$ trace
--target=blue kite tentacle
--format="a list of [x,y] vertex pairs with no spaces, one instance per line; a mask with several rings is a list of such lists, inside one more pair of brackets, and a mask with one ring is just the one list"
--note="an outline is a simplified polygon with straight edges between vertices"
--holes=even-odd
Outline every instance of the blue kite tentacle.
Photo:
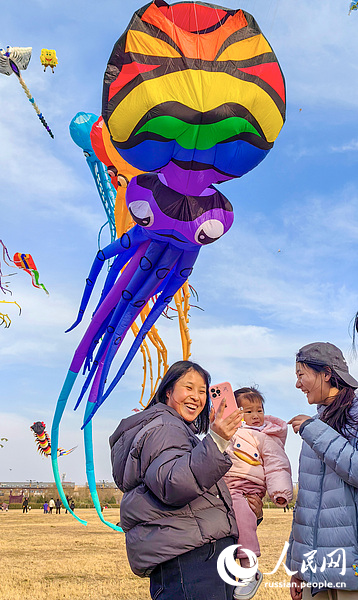
[[[143,252],[143,247],[140,246],[122,274],[106,297],[98,311],[92,318],[91,322],[86,331],[74,354],[70,367],[70,371],[79,372],[87,356],[93,340],[95,339],[104,319],[106,319],[111,311],[116,307],[121,297],[123,291],[130,281],[137,269]],[[150,240],[147,240],[145,246],[150,244]]]
[[123,376],[136,354],[146,335],[166,307],[170,302],[174,295],[187,279],[199,253],[199,251],[183,255],[177,265],[175,271],[170,280],[153,306],[134,341],[116,376],[110,384],[105,392],[99,405],[101,405],[110,394]]
[[[146,278],[148,278],[148,272],[153,270],[156,266],[158,261],[165,252],[168,244],[158,241],[151,241],[145,253],[141,258],[139,262],[140,267],[134,274],[132,278],[123,291],[120,299],[117,305],[110,321],[106,328],[106,332],[103,338],[100,346],[97,351],[96,356],[82,389],[75,408],[77,408],[88,388],[102,358],[106,351],[114,333],[124,314],[128,308],[128,299],[132,297],[137,293],[138,289],[142,289]],[[138,312],[138,307],[135,307],[135,311]],[[143,307],[141,306],[139,311],[140,313]],[[133,323],[132,319],[129,326]],[[152,291],[152,284],[150,288]]]
[[[86,462],[86,468],[87,480],[92,500],[97,513],[102,522],[106,525],[114,530],[119,532],[123,532],[122,528],[105,520],[102,514],[101,507],[97,492],[96,485],[94,467],[93,447],[92,430],[92,423],[88,423],[84,429],[84,442]],[[89,410],[86,408],[86,412]]]
[[[199,252],[199,249],[191,252],[182,254],[178,261],[174,272],[168,281],[168,283],[155,303],[140,330],[117,375],[102,397],[98,392],[97,400],[94,404],[92,411],[84,425],[90,421],[100,406],[113,390],[116,385],[133,359],[141,344],[145,336],[159,317],[176,292],[184,283],[190,274]],[[102,372],[102,377],[103,383],[102,390],[104,386],[105,374]]]
[[121,254],[115,259],[110,269],[106,279],[104,285],[99,301],[93,313],[93,315],[97,312],[103,301],[108,294],[112,288],[115,282],[121,271],[126,264],[133,256],[138,246],[132,246],[127,253]]
[[85,311],[91,296],[93,288],[105,261],[116,255],[123,254],[128,259],[124,261],[127,262],[139,245],[148,240],[148,238],[139,226],[136,226],[128,232],[123,234],[120,238],[106,247],[102,250],[98,251],[87,279],[80,306],[77,318],[76,320],[70,328],[65,331],[67,333],[74,329],[82,320]]
[[115,355],[119,348],[125,336],[126,332],[147,302],[155,292],[161,282],[171,271],[182,255],[182,250],[168,245],[168,247],[156,265],[155,268],[146,282],[130,300],[128,303],[126,310],[111,337],[110,343],[102,361],[104,363],[99,384],[96,393],[97,399],[102,396],[108,373]]
[[59,397],[57,403],[52,425],[51,434],[51,456],[53,473],[57,489],[64,507],[82,524],[87,525],[86,521],[78,517],[70,508],[64,492],[58,466],[57,449],[59,445],[59,425],[71,391],[76,380],[78,374],[71,371],[68,372]]

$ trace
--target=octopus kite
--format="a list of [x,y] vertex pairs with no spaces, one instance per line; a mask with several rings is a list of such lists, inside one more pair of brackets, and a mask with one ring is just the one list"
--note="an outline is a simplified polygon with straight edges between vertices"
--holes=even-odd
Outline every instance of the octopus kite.
[[[69,331],[81,322],[101,268],[108,259],[114,259],[90,324],[75,353],[59,398],[52,429],[52,438],[57,440],[59,423],[71,390],[82,366],[90,368],[75,408],[89,389],[83,424],[85,441],[91,451],[91,419],[123,376],[149,330],[190,275],[201,248],[220,239],[231,227],[234,217],[232,204],[214,185],[242,176],[258,165],[271,150],[285,120],[285,83],[277,58],[253,17],[243,10],[232,10],[199,2],[185,2],[169,5],[162,0],[155,0],[135,13],[126,31],[115,44],[104,77],[102,116],[113,146],[130,165],[144,172],[132,178],[126,190],[126,203],[135,226],[97,254],[87,280],[77,319]],[[110,382],[110,367],[131,325],[151,297],[156,296],[156,300],[118,371]],[[56,483],[60,492],[61,483],[55,453],[53,459]],[[92,479],[88,486],[93,491],[93,473],[87,473]]]

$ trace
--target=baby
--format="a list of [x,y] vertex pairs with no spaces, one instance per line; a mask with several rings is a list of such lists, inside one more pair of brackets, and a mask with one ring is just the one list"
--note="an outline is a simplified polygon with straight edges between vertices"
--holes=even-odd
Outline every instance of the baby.
[[[224,478],[232,496],[232,500],[239,531],[239,546],[237,554],[241,565],[246,568],[250,566],[249,559],[242,548],[250,549],[256,556],[260,556],[260,549],[256,531],[257,527],[256,515],[251,509],[245,497],[246,494],[256,494],[262,499],[267,491],[273,502],[278,505],[285,506],[292,500],[292,484],[290,463],[284,449],[287,433],[287,424],[281,419],[264,414],[264,398],[256,388],[242,388],[234,392],[237,405],[243,412],[243,423],[231,439],[227,452],[234,463]],[[252,580],[242,580],[235,589],[234,598],[246,598],[248,593],[255,593],[262,579],[262,574],[258,571]],[[240,584],[243,590],[240,594]]]

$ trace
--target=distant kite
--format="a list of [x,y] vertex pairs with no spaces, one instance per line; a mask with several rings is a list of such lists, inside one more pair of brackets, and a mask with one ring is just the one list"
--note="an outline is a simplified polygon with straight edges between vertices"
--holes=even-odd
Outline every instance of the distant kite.
[[[0,240],[0,244],[2,247],[3,260],[4,262],[7,266],[11,266],[8,261],[12,262],[8,251],[5,245],[1,239]],[[1,267],[1,260],[0,262],[0,290],[4,293],[8,293],[12,294],[13,293],[2,284],[2,279],[3,275]]]
[[350,16],[350,13],[354,10],[358,10],[358,1],[353,0],[351,3],[349,11],[348,15],[349,14]]
[[[0,439],[0,442],[6,442],[8,441],[8,439],[4,437]],[[4,447],[5,446],[1,443],[0,443],[0,447]]]
[[18,252],[14,254],[13,260],[17,267],[26,271],[31,276],[32,280],[32,285],[37,288],[42,288],[48,295],[49,293],[43,284],[39,282],[39,273],[32,257],[31,254],[23,254]]
[[31,47],[24,48],[7,46],[6,51],[0,48],[0,73],[10,76],[13,72],[16,75],[25,93],[28,98],[41,122],[48,132],[51,137],[54,138],[54,136],[38,107],[34,99],[21,76],[20,71],[26,69],[30,61],[32,49]]
[[48,49],[42,48],[40,57],[41,63],[44,67],[44,71],[46,71],[47,67],[51,67],[52,73],[54,73],[54,67],[56,67],[58,63],[58,60],[56,55],[56,51],[52,49]]
[[[5,324],[5,328],[8,328],[10,326],[11,322],[11,321],[10,317],[6,314],[0,312],[0,326],[4,324]],[[21,315],[21,308],[19,304],[17,302],[13,301],[7,301],[1,300],[0,303],[11,304],[15,304],[18,306],[19,310],[19,315]]]
[[[39,452],[45,456],[51,456],[51,443],[50,438],[45,429],[46,426],[44,422],[34,422],[30,429],[32,429],[35,436]],[[58,457],[67,455],[71,453],[77,446],[76,446],[68,450],[61,448],[57,448],[57,455]]]

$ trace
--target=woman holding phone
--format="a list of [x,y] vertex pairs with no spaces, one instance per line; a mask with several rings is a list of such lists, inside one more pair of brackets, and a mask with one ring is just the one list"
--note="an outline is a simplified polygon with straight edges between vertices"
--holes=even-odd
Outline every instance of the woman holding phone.
[[[122,421],[110,439],[114,481],[124,493],[121,505],[121,525],[126,534],[126,544],[129,563],[135,575],[150,577],[151,599],[167,600],[232,600],[234,587],[227,584],[218,576],[217,559],[222,550],[236,543],[238,533],[229,492],[222,478],[231,466],[231,460],[225,451],[230,439],[239,426],[242,416],[238,409],[223,419],[225,399],[211,424],[211,430],[208,434],[210,421],[209,374],[197,364],[189,361],[179,361],[171,366],[163,378],[156,394],[147,409]],[[206,435],[200,440],[197,433]]]

